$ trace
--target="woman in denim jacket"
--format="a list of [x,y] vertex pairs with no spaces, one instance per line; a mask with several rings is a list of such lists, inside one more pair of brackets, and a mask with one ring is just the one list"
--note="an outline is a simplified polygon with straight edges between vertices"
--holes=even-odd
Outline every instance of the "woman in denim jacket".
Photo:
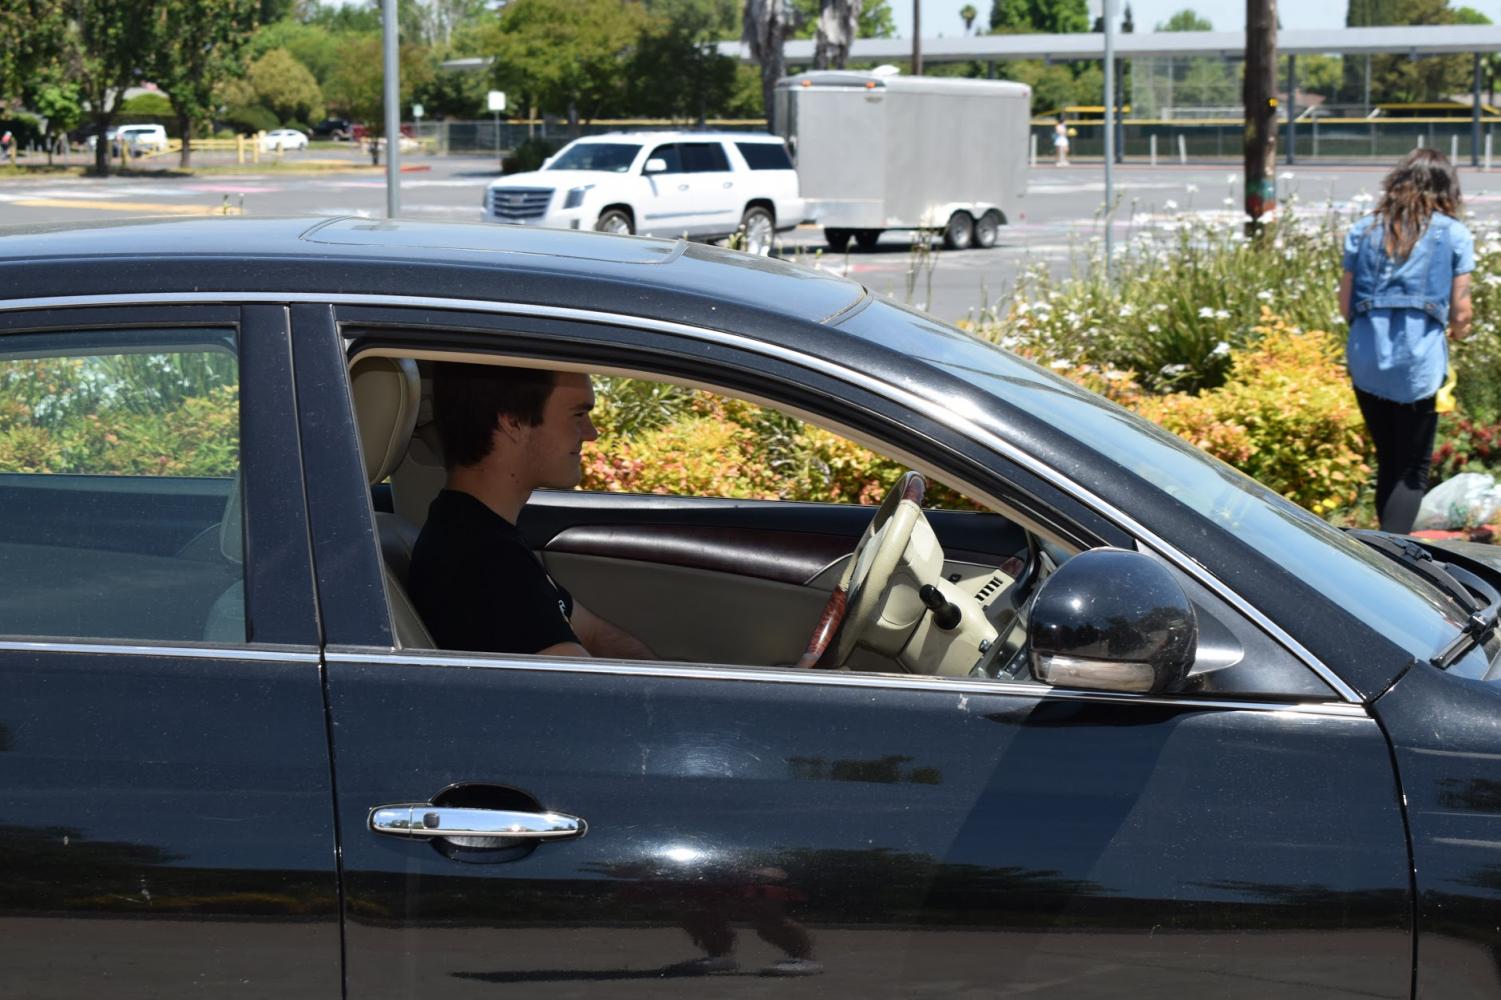
[[1459,181],[1447,157],[1431,149],[1418,149],[1407,155],[1383,181],[1383,194],[1373,214],[1358,220],[1345,239],[1339,307],[1349,324],[1347,364],[1361,411],[1377,452],[1377,509],[1382,530],[1403,533],[1410,531],[1425,491],[1437,424],[1433,398],[1445,380],[1448,358],[1446,335],[1458,341],[1469,334],[1472,316],[1469,273],[1474,269],[1473,234],[1458,220],[1462,209]]

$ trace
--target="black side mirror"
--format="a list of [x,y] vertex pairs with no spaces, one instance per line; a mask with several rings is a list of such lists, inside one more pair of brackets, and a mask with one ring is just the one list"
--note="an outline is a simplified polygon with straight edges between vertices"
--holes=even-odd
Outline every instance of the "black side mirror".
[[1028,637],[1032,670],[1037,679],[1053,685],[1123,692],[1158,693],[1181,689],[1193,664],[1198,641],[1196,611],[1183,588],[1163,563],[1138,552],[1103,547],[1074,555],[1044,581],[1035,598],[1028,621]]

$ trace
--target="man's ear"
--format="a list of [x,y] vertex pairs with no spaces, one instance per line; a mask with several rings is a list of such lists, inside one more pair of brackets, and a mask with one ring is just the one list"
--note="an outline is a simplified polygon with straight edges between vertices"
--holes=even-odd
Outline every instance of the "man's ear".
[[501,415],[497,417],[495,432],[512,441],[516,440],[520,436],[521,424],[513,415]]

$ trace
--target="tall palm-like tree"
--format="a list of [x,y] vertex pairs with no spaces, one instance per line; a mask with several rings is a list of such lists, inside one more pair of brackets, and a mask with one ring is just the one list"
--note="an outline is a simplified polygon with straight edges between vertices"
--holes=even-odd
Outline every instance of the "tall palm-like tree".
[[966,4],[960,8],[959,13],[964,22],[966,34],[970,34],[973,29],[973,24],[979,14],[976,8],[973,4]]
[[851,45],[857,33],[858,21],[864,0],[820,0],[820,10],[816,32],[814,62],[814,69],[844,69]]
[[769,131],[775,131],[773,100],[776,82],[785,74],[784,43],[795,28],[795,19],[785,0],[744,0],[742,40],[748,45],[752,59],[760,66],[764,108]]

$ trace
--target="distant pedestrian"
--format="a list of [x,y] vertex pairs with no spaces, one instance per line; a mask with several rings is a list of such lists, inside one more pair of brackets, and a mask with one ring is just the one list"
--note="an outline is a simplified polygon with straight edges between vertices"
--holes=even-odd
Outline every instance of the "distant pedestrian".
[[10,130],[5,130],[0,136],[0,156],[7,162],[12,164],[16,163],[15,141],[13,134]]
[[1060,113],[1054,126],[1053,137],[1057,166],[1067,166],[1070,143],[1069,131],[1064,116]]
[[1461,221],[1462,199],[1456,171],[1444,155],[1432,149],[1417,149],[1405,156],[1383,181],[1383,193],[1373,213],[1357,221],[1345,239],[1339,303],[1348,324],[1347,363],[1359,405],[1377,452],[1376,506],[1382,531],[1409,533],[1426,489],[1437,424],[1435,397],[1445,379],[1449,358],[1446,338],[1463,339],[1471,329],[1470,273],[1474,267],[1474,239]]

